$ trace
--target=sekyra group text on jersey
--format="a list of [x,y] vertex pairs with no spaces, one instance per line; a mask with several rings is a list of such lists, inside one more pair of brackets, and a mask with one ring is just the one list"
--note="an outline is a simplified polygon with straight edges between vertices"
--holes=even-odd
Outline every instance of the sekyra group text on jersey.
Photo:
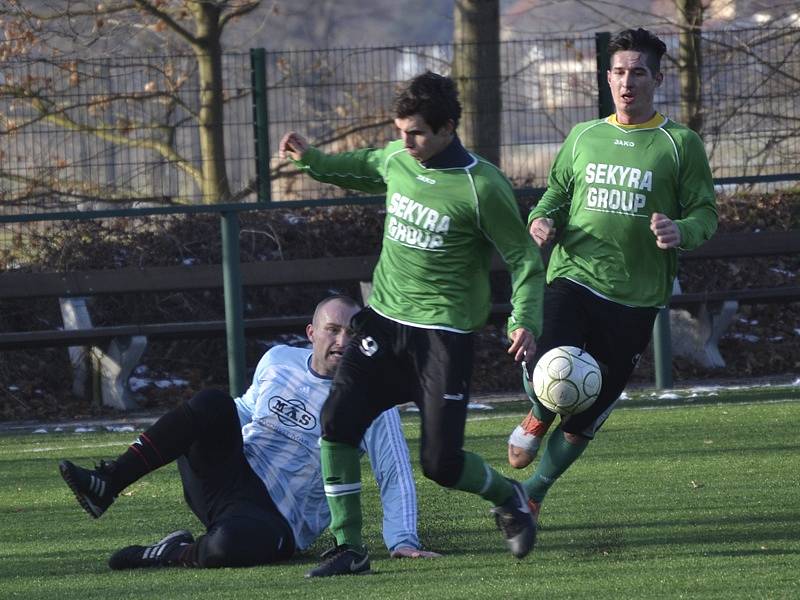
[[388,218],[386,225],[386,234],[388,238],[402,244],[428,250],[435,250],[443,245],[444,240],[443,236],[448,233],[451,219],[448,215],[441,214],[437,211],[398,193],[394,193],[390,198],[387,208]]
[[636,190],[643,190],[652,191],[653,173],[649,170],[643,172],[640,169],[602,163],[587,163],[585,173],[585,182],[589,184],[614,185],[629,188],[623,189],[591,186],[587,188],[586,205],[589,209],[631,213],[636,213],[646,205],[646,195]]

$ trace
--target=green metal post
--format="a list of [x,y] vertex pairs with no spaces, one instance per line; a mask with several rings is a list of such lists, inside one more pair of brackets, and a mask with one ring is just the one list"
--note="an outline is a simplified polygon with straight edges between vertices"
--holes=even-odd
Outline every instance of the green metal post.
[[608,54],[608,45],[612,35],[608,32],[599,32],[595,34],[596,52],[598,95],[598,114],[599,118],[603,118],[613,113],[615,109],[611,92],[607,79],[607,73],[610,68],[610,58]]
[[238,212],[234,211],[221,212],[222,264],[224,293],[229,382],[229,389],[232,396],[237,397],[245,392],[245,364],[243,310],[239,244],[239,225]]
[[271,202],[270,165],[269,131],[266,74],[266,53],[264,48],[250,49],[251,67],[251,80],[253,103],[253,115],[258,201],[267,203]]
[[669,389],[673,386],[672,373],[671,331],[670,326],[670,313],[669,308],[664,308],[659,311],[654,325],[653,334],[654,364],[655,362],[655,384],[657,389]]

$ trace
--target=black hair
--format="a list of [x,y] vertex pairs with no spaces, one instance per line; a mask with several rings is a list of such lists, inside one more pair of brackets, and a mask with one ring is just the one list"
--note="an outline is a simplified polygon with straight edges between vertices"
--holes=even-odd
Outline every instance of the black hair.
[[647,64],[651,71],[653,76],[660,72],[660,65],[662,56],[666,53],[666,46],[664,42],[655,35],[641,27],[635,30],[631,29],[627,29],[615,35],[608,44],[608,53],[611,58],[616,52],[630,50],[644,53],[647,57]]
[[397,118],[406,118],[416,114],[420,115],[435,133],[451,119],[457,127],[461,114],[461,105],[458,99],[458,91],[455,83],[451,78],[427,71],[408,81],[395,97],[394,107]]

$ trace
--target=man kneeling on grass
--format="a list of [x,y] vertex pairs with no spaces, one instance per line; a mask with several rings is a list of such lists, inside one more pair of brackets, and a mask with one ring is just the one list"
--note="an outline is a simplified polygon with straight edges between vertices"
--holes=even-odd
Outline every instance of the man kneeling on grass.
[[[335,295],[320,302],[306,331],[312,350],[277,345],[266,353],[257,366],[251,386],[243,397],[235,399],[218,390],[205,390],[163,416],[133,442],[115,461],[103,461],[93,470],[81,468],[66,460],[59,463],[60,473],[84,509],[94,518],[100,517],[124,489],[153,470],[177,459],[186,502],[208,531],[196,539],[187,530],[176,531],[150,546],[132,545],[115,552],[108,561],[112,569],[174,566],[197,567],[234,567],[267,564],[290,558],[296,550],[309,547],[329,524],[330,516],[321,477],[319,415],[343,352],[352,337],[349,321],[360,308],[353,299]],[[416,532],[417,504],[409,457],[397,410],[388,410],[367,431],[362,442],[378,481],[384,510],[383,537],[393,557],[435,557],[439,554],[422,550]]]

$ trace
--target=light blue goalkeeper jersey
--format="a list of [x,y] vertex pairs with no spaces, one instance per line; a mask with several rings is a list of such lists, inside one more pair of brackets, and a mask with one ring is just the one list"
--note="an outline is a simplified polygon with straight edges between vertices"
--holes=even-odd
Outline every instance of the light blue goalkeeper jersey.
[[[321,473],[319,439],[321,435],[319,417],[333,379],[318,375],[310,367],[311,350],[286,346],[276,346],[269,350],[258,363],[251,386],[243,396],[235,400],[243,428],[244,452],[251,467],[264,483],[272,499],[293,530],[297,547],[303,550],[313,543],[330,523],[330,514],[324,491]],[[420,547],[417,532],[417,502],[408,449],[401,427],[398,411],[394,408],[381,414],[367,430],[361,445],[369,457],[380,491],[383,508],[383,538],[390,551],[400,546]]]

